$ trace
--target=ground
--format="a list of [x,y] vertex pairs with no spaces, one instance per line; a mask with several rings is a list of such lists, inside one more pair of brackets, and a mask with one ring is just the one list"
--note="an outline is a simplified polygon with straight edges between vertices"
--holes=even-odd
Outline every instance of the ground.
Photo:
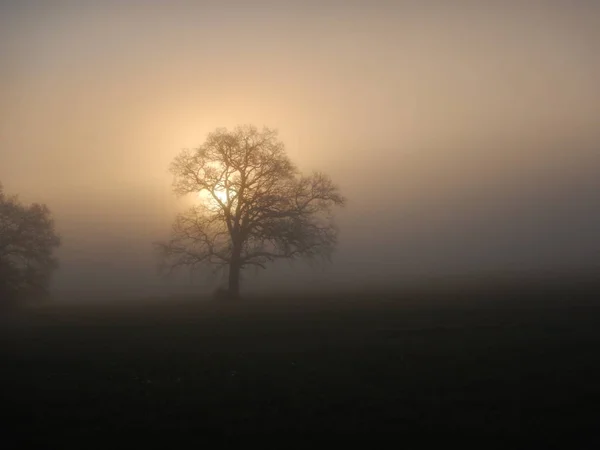
[[513,285],[500,287],[459,287],[399,292],[365,292],[333,296],[249,298],[233,303],[190,299],[164,299],[122,303],[115,299],[89,305],[51,303],[5,315],[0,336],[5,440],[75,443],[114,433],[138,433],[144,437],[284,432],[290,435],[320,432],[348,436],[358,433],[369,435],[480,437],[494,443],[525,442],[552,443],[557,437],[571,436],[571,446],[596,439],[594,430],[600,416],[600,305],[597,287],[568,285],[559,287]]

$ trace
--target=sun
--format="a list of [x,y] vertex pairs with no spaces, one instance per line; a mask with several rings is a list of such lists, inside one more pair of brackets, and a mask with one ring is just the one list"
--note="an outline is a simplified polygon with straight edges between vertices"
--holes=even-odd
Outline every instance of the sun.
[[226,203],[227,201],[227,194],[225,190],[226,189],[217,188],[214,192],[215,196],[223,203]]
[[[217,202],[211,193],[205,190],[203,190],[197,194],[199,199],[203,202],[216,205]],[[215,196],[217,197],[220,202],[226,204],[227,202],[227,194],[224,188],[216,188],[214,192]]]

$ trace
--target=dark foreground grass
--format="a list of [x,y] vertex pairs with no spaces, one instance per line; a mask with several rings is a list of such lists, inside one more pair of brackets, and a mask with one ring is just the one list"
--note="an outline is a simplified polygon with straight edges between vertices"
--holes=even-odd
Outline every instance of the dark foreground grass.
[[465,437],[482,439],[482,447],[519,442],[555,443],[558,437],[569,437],[571,449],[584,444],[594,449],[600,416],[600,302],[595,302],[599,291],[592,286],[532,287],[518,285],[483,289],[450,288],[418,292],[357,294],[318,298],[285,297],[244,300],[235,304],[183,300],[75,305],[49,305],[5,316],[0,334],[2,374],[3,443],[34,441],[48,448],[48,443],[90,445],[96,438],[136,433],[144,439],[181,439],[189,435],[203,441],[207,436],[285,432],[289,436],[312,433],[347,436],[359,433],[378,439],[391,432],[398,437]]

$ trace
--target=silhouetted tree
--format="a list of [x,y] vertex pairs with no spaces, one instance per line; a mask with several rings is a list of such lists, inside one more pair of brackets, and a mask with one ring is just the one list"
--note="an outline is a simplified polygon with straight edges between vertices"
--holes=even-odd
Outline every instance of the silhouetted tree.
[[34,203],[28,206],[21,203],[17,196],[6,196],[0,183],[0,298],[4,307],[21,297],[34,296],[46,293],[53,272],[58,266],[57,259],[53,256],[53,252],[60,244],[60,239],[55,231],[54,222],[46,205]]
[[175,158],[169,168],[174,176],[173,188],[177,195],[195,194],[201,198],[198,204],[175,218],[170,241],[156,243],[162,263],[161,269],[168,272],[183,266],[194,268],[200,265],[228,267],[228,297],[238,297],[240,287],[240,271],[249,266],[265,268],[267,263],[278,259],[313,258],[329,258],[337,242],[337,230],[332,220],[332,207],[344,205],[345,201],[338,188],[326,174],[316,172],[309,176],[302,176],[286,154],[284,144],[278,139],[276,130],[245,125],[237,127],[233,130],[219,129],[209,134],[204,144],[195,150],[185,150]]

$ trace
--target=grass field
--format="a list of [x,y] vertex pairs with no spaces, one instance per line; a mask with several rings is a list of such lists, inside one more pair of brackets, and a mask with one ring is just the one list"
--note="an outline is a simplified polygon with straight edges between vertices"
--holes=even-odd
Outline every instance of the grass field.
[[121,303],[115,299],[91,304],[49,304],[9,314],[2,319],[1,343],[4,433],[22,441],[75,443],[118,432],[137,433],[144,437],[283,432],[290,434],[323,432],[340,435],[395,433],[399,436],[478,436],[490,443],[531,440],[550,444],[558,435],[591,443],[600,417],[600,307],[598,286],[513,284],[500,286],[472,287],[459,286],[397,292],[373,292],[321,297],[281,296],[270,298],[248,298],[234,304],[181,298]]

